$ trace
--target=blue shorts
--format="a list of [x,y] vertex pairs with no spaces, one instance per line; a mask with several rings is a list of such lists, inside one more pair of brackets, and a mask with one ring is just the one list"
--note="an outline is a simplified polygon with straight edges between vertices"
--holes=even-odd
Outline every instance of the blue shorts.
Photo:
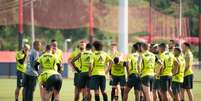
[[140,76],[136,74],[132,74],[128,76],[128,80],[126,85],[130,88],[134,87],[135,90],[141,90],[141,85]]
[[106,80],[105,76],[95,75],[96,76],[92,76],[90,80],[90,89],[95,90],[99,90],[100,87],[101,91],[105,91],[106,87]]
[[182,88],[185,89],[192,89],[193,87],[193,75],[194,74],[190,75],[184,77],[184,81],[182,85]]
[[121,87],[124,86],[125,86],[126,82],[125,76],[112,76],[112,81],[111,85],[114,86],[118,85],[119,83]]
[[78,86],[77,84],[78,88],[85,88],[85,87],[89,88],[89,84],[90,78],[88,72],[84,72],[82,73],[83,72],[79,73]]
[[161,85],[160,89],[163,91],[168,91],[170,89],[172,82],[172,77],[170,76],[160,76],[160,85]]
[[24,73],[20,71],[18,71],[16,72],[17,80],[17,87],[19,88],[23,87],[23,85]]

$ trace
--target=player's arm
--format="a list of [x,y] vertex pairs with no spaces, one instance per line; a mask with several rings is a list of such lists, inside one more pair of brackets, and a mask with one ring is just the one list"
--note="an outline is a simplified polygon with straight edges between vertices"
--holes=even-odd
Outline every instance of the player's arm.
[[178,72],[179,65],[178,60],[175,60],[173,64],[173,68],[172,71],[173,75],[177,74]]
[[92,53],[90,57],[89,68],[89,72],[88,70],[89,76],[91,76],[91,71],[94,64],[94,60],[93,55]]
[[24,53],[24,56],[22,58],[19,53],[18,55],[17,53],[17,61],[21,64],[23,64],[27,56],[28,55]]
[[107,65],[108,68],[107,68],[105,73],[108,74],[109,71],[111,70],[113,62],[110,56],[108,55],[107,54],[106,64],[109,63],[108,67]]
[[38,72],[39,70],[39,66],[40,64],[37,60],[34,65],[34,69]]
[[130,75],[129,66],[129,62],[127,61],[125,61],[124,60],[123,65],[126,69],[127,73],[127,75]]
[[56,65],[58,68],[58,70],[56,70],[60,73],[64,72],[62,71],[63,69],[61,68],[63,68],[61,64],[59,63],[56,64]]
[[[155,69],[155,73],[156,71],[157,75],[161,75],[163,71],[163,67],[164,69],[163,65],[162,60],[160,60],[157,56],[155,61],[158,65],[157,69],[156,67]],[[159,73],[157,70],[159,67]]]
[[109,60],[109,64],[107,70],[106,68],[106,73],[107,75],[109,71],[110,72],[112,67],[113,61],[111,60]]
[[77,56],[72,59],[70,63],[71,63],[72,66],[75,71],[80,72],[80,71],[76,65],[75,64],[76,61],[81,57],[81,53],[80,52]]
[[34,61],[34,68],[38,73],[39,71],[39,66],[41,62],[39,61],[41,61],[41,57],[38,58],[38,59]]

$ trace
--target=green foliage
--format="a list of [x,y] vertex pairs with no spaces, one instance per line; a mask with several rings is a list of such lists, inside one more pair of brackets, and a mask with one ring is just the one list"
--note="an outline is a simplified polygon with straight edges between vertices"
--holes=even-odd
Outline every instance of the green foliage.
[[[198,29],[199,24],[198,26],[199,22],[198,24],[199,18],[198,20],[199,16],[198,18],[199,12],[199,8],[198,1],[200,0],[182,0],[182,6],[183,10],[182,8],[183,17],[187,17],[189,18],[190,34],[193,36],[198,36],[199,28]],[[168,15],[173,15],[171,16],[179,17],[179,8],[180,0],[151,0],[152,2],[151,1],[152,5],[152,9],[153,8]]]

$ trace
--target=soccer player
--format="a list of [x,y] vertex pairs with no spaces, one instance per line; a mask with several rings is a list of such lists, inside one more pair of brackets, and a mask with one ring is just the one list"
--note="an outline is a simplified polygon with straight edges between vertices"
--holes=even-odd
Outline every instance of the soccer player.
[[154,69],[155,73],[154,79],[153,90],[153,101],[158,101],[156,100],[161,101],[162,101],[161,97],[160,88],[160,71],[162,64],[159,58],[159,51],[158,44],[151,44],[150,47],[150,52],[154,53],[156,57],[156,61],[155,70]]
[[172,72],[173,74],[172,81],[172,87],[173,97],[174,101],[181,101],[181,86],[183,82],[184,76],[185,60],[182,54],[182,52],[180,48],[179,47],[175,47],[174,49],[174,53],[176,60],[175,59],[173,68]]
[[23,85],[23,78],[26,66],[25,62],[27,59],[27,55],[30,49],[30,46],[27,44],[25,44],[22,50],[18,51],[17,50],[16,57],[16,61],[17,69],[16,67],[17,71],[17,86],[15,92],[15,100],[18,101],[19,94],[20,90]]
[[153,80],[154,76],[155,62],[156,58],[154,54],[148,51],[148,45],[145,43],[141,43],[141,48],[140,48],[142,53],[141,54],[141,59],[142,57],[141,64],[141,69],[140,74],[142,85],[142,87],[145,98],[146,101],[151,101],[153,100],[152,96],[152,92]]
[[119,89],[117,87],[119,83],[120,85],[121,91],[122,101],[123,99],[124,93],[125,83],[126,85],[125,70],[126,62],[120,59],[120,57],[114,57],[112,67],[108,69],[112,70],[111,71],[112,81],[112,85],[111,83],[112,87],[112,92],[110,93],[114,93],[110,95],[113,95],[113,100],[111,97],[111,101],[116,100],[114,101],[118,101],[118,92],[115,90]]
[[[51,40],[52,54],[53,54],[58,58],[60,65],[62,62],[63,58],[63,54],[62,50],[59,49],[57,43],[58,42],[54,39]],[[63,71],[63,70],[62,69],[62,71]]]
[[74,87],[75,85],[74,92],[74,101],[79,101],[80,93],[81,91],[78,87],[78,85],[79,73],[77,72],[79,70],[75,70],[74,69],[77,67],[79,69],[80,72],[80,66],[81,68],[80,61],[79,60],[75,62],[76,67],[75,67],[73,67],[73,65],[71,63],[72,59],[74,58],[80,53],[86,49],[86,44],[88,43],[84,40],[81,40],[79,43],[79,47],[76,48],[76,49],[71,55],[68,61],[69,61],[70,64],[72,68],[75,72],[74,75]]
[[91,75],[90,86],[91,92],[94,91],[95,93],[95,101],[100,101],[99,92],[99,87],[103,96],[103,101],[108,101],[108,97],[106,91],[105,92],[106,86],[106,79],[105,74],[109,71],[105,71],[109,69],[106,69],[106,66],[109,62],[109,66],[111,66],[112,61],[108,54],[107,54],[103,51],[102,50],[103,46],[101,42],[97,41],[96,40],[93,44],[93,45],[95,49],[94,56],[93,55],[94,59],[94,63],[92,68],[90,68],[90,70],[89,74]]
[[[44,83],[49,76],[47,76],[53,73],[51,72],[51,73],[47,71],[55,71],[53,74],[55,74],[55,72],[60,72],[61,70],[61,66],[59,61],[58,58],[54,57],[56,56],[51,53],[51,47],[52,46],[48,45],[46,47],[45,53],[40,56],[37,60],[37,63],[36,61],[34,68],[35,66],[36,71],[39,71],[38,66],[39,64],[43,75],[44,72],[45,73],[47,77],[44,81],[42,78],[42,80],[40,84],[40,90],[42,90],[41,95],[44,95],[40,97],[42,98],[41,99],[45,101],[50,101],[46,99],[49,99],[49,94],[51,94],[52,88],[55,88],[56,91],[53,93],[54,97],[54,100],[58,100],[59,101],[58,94],[60,89],[58,89],[56,88],[61,86],[59,82],[57,86],[57,84],[56,81],[60,82],[60,78],[59,76],[53,77],[50,81],[50,82],[46,84],[47,83]],[[55,68],[57,65],[58,69]],[[55,80],[55,79],[59,79],[59,80]],[[49,83],[52,81],[53,83]],[[43,76],[41,77],[43,78]],[[53,81],[52,80],[53,78]],[[50,92],[47,92],[48,91]]]
[[167,52],[167,47],[165,43],[161,43],[159,46],[159,50],[160,58],[162,65],[163,65],[160,71],[160,89],[162,97],[162,101],[168,101],[168,91],[170,91],[171,84],[172,78],[172,72],[174,60],[175,59],[173,54],[168,51]]
[[25,72],[23,81],[24,83],[23,82],[24,92],[23,96],[24,101],[33,101],[33,95],[35,88],[37,80],[38,73],[37,72],[36,70],[35,72],[34,65],[34,64],[37,59],[41,53],[40,51],[41,47],[41,43],[38,41],[34,41],[33,43],[33,47],[30,52],[29,52],[27,61],[26,72]]
[[188,95],[189,101],[193,101],[193,96],[192,92],[193,84],[193,73],[192,69],[193,61],[193,55],[190,49],[190,44],[186,42],[182,44],[182,47],[184,55],[186,66],[185,65],[184,76],[184,81],[182,85],[182,97],[181,101],[184,101],[184,96],[185,94],[184,95],[185,91],[186,91]]
[[[111,101],[112,101],[116,98],[114,97],[117,96],[118,96],[119,88],[117,84],[117,86],[113,86],[112,83],[113,85],[112,73],[111,75],[111,70],[110,68],[109,77],[110,81],[110,85],[112,86],[111,97]],[[114,59],[116,57],[120,57],[121,55],[117,48],[117,44],[116,43],[112,43],[111,47],[112,45],[111,49],[112,47],[112,50],[110,54],[111,59]],[[115,95],[115,94],[116,94],[117,95]]]
[[54,94],[54,100],[52,101],[60,101],[59,93],[62,86],[62,79],[61,74],[54,70],[47,70],[43,72],[42,72],[39,77],[40,86],[41,85],[43,85],[44,89],[44,95],[43,99],[45,99],[42,101],[49,101],[51,97],[52,94]]
[[[126,85],[125,87],[123,101],[127,101],[128,97],[128,94],[132,88],[133,87],[134,87],[135,93],[135,101],[140,101],[140,94],[141,88],[140,77],[139,72],[140,66],[139,68],[140,62],[139,64],[140,57],[138,51],[140,47],[140,44],[139,43],[135,43],[132,48],[132,54],[128,56],[128,62],[130,62],[126,65],[127,67],[128,80]],[[129,67],[128,65],[129,63]]]
[[[92,45],[88,43],[86,46],[86,50],[85,50],[79,54],[74,58],[72,59],[71,63],[73,66],[74,68],[75,66],[75,71],[76,69],[78,73],[79,72],[78,86],[79,90],[80,88],[82,92],[83,91],[84,96],[83,101],[90,101],[91,99],[90,91],[89,86],[89,79],[90,81],[89,74],[89,68],[92,68],[93,64],[93,60]],[[80,63],[81,67],[76,67],[75,62],[78,60],[80,60]],[[78,69],[79,68],[81,69]]]

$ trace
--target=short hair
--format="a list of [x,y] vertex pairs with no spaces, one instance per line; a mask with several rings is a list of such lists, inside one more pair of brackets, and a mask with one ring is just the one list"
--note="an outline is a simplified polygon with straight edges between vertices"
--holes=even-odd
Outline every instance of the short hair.
[[136,45],[136,50],[138,50],[139,51],[141,46],[143,42],[137,42],[135,43]]
[[173,49],[177,51],[181,54],[182,51],[180,47],[176,47]]
[[56,42],[56,39],[52,39],[51,42]]
[[113,60],[115,64],[119,63],[119,57],[115,57]]
[[37,40],[33,42],[34,47],[35,46],[41,43],[41,42]]
[[102,50],[103,46],[101,42],[99,41],[94,41],[93,45],[96,51],[97,50],[99,51]]
[[46,51],[52,50],[51,49],[51,45],[47,44],[49,45],[46,45]]
[[132,48],[135,50],[138,50],[139,46],[139,45],[140,44],[137,43],[133,44]]
[[142,42],[141,45],[141,46],[144,50],[148,50],[148,45],[147,44]]
[[159,43],[159,47],[165,49],[167,48],[167,45],[165,43],[161,43],[160,45]]
[[86,49],[89,50],[93,48],[92,44],[89,43],[86,45]]
[[190,49],[191,47],[191,46],[188,42],[184,42],[183,45],[184,45]]

